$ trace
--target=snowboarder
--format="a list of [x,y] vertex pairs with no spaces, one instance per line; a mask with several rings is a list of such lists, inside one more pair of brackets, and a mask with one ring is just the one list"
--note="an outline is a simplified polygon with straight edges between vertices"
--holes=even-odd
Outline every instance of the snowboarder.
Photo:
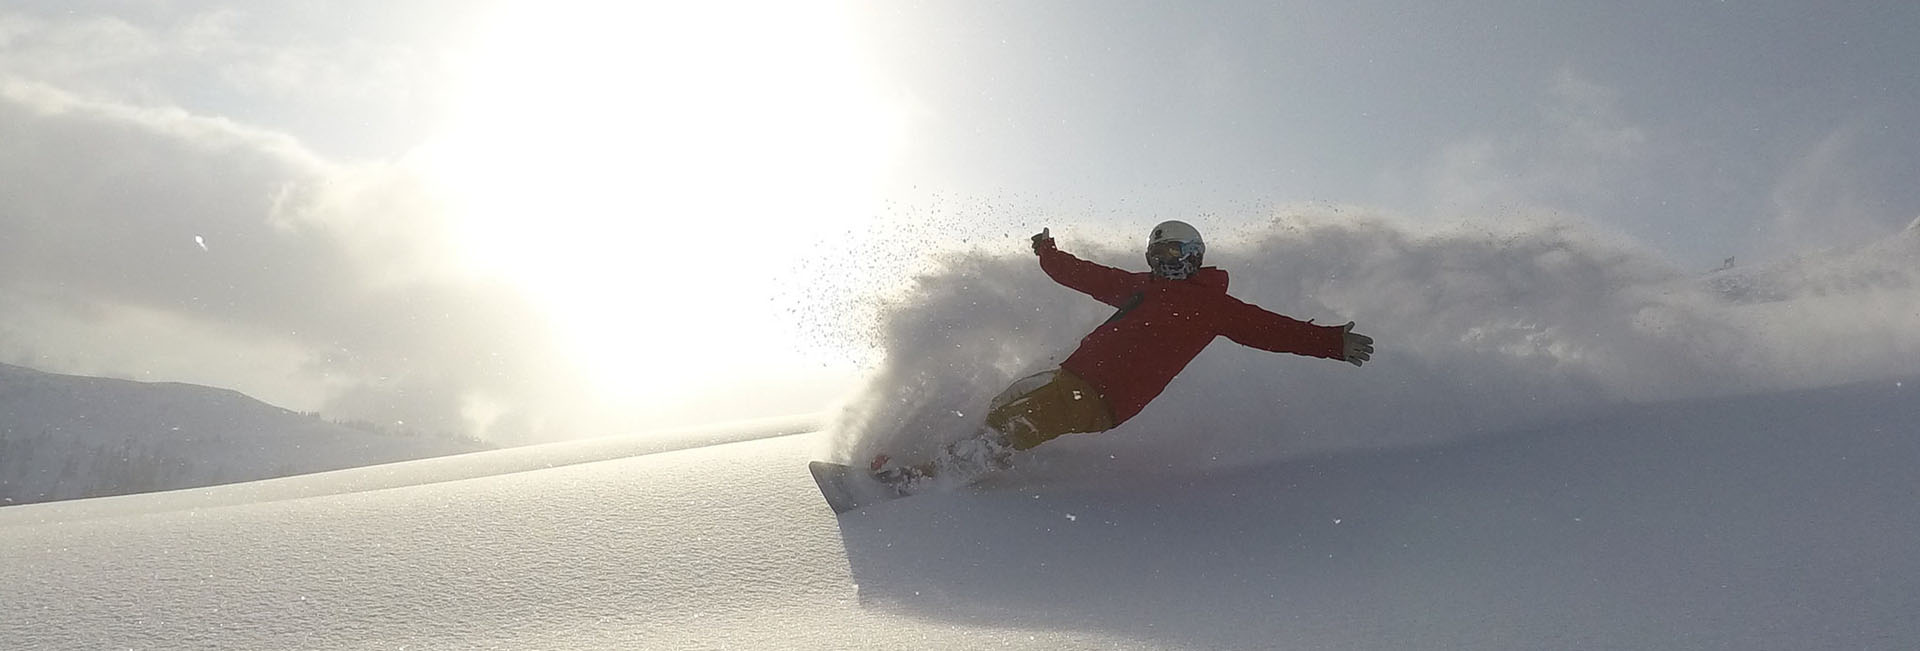
[[1057,249],[1047,228],[1031,239],[1042,270],[1058,283],[1116,308],[1118,312],[1084,338],[1059,367],[1015,381],[994,400],[980,432],[944,447],[929,462],[896,467],[885,454],[874,458],[869,470],[877,480],[903,495],[920,491],[935,480],[960,484],[971,483],[985,474],[1010,467],[1013,452],[1027,450],[1065,434],[1101,432],[1117,426],[1138,414],[1173,378],[1217,336],[1263,350],[1345,361],[1358,367],[1371,358],[1373,339],[1352,331],[1353,322],[1338,326],[1316,325],[1271,312],[1227,295],[1228,272],[1201,264],[1206,247],[1198,231],[1182,221],[1168,221],[1153,227],[1145,252],[1150,272],[1130,272],[1086,261]]

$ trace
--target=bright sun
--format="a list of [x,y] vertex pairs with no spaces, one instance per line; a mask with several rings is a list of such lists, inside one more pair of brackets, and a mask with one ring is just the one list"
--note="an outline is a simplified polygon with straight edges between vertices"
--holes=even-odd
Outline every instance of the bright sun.
[[503,8],[468,67],[471,79],[448,137],[433,148],[431,165],[454,197],[469,258],[477,269],[518,283],[548,312],[605,397],[669,399],[683,392],[711,390],[740,375],[798,358],[792,327],[776,322],[774,283],[821,232],[837,232],[868,213],[874,186],[895,145],[898,120],[870,88],[839,5],[770,1],[665,3],[521,2]]

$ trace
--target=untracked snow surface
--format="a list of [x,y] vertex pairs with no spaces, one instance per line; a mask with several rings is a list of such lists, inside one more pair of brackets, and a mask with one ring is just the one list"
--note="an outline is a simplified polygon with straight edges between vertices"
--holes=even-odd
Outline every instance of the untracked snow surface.
[[[1006,379],[1048,362],[1106,314],[1040,278],[1027,257],[957,257],[879,313],[885,360],[839,421],[817,432],[753,438],[737,431],[690,450],[606,441],[500,451],[192,491],[0,508],[0,649],[682,649],[1920,649],[1920,471],[1920,305],[1913,231],[1860,251],[1833,251],[1769,267],[1695,275],[1560,227],[1506,234],[1422,234],[1321,216],[1212,240],[1211,260],[1234,269],[1236,295],[1301,318],[1356,319],[1381,345],[1366,369],[1215,344],[1145,414],[1113,432],[1049,442],[976,490],[919,496],[833,517],[810,480],[806,462],[926,444],[959,431]],[[1117,265],[1125,259],[1064,237],[1062,246]]]
[[89,501],[0,508],[0,649],[181,648],[605,648],[811,648],[1790,649],[1906,649],[1920,647],[1920,563],[1910,551],[1920,529],[1920,403],[1913,380],[1787,394],[1664,404],[1471,441],[1374,453],[1333,454],[1221,474],[1122,474],[1099,462],[1009,475],[980,491],[916,497],[833,518],[803,469],[827,438],[805,434],[498,475],[264,502],[168,510],[169,493],[115,499],[154,502],[156,513],[64,517]]

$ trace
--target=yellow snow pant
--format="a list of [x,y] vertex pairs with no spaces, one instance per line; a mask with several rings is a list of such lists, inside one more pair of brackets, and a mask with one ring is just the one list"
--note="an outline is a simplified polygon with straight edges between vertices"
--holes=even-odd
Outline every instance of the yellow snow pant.
[[994,400],[986,420],[987,426],[1006,435],[1015,450],[1026,450],[1064,434],[1106,431],[1114,427],[1110,407],[1096,389],[1078,376],[1064,369],[1054,369],[1026,377],[1013,383]]

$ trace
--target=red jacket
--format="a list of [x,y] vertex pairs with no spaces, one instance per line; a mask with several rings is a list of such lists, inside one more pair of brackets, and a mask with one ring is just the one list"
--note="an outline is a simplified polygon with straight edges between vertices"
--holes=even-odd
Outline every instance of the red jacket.
[[1040,267],[1056,282],[1120,309],[1118,313],[1081,340],[1079,347],[1060,365],[1098,388],[1110,407],[1115,426],[1135,416],[1154,398],[1217,336],[1263,350],[1342,360],[1343,328],[1306,323],[1249,304],[1226,294],[1228,275],[1224,270],[1207,266],[1187,280],[1162,279],[1146,272],[1129,272],[1083,260],[1058,250],[1048,242],[1039,249]]

